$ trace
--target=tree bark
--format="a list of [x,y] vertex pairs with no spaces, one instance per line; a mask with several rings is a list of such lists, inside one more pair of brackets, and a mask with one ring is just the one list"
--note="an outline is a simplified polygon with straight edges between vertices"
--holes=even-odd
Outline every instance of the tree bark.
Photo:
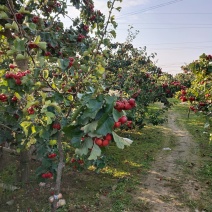
[[20,157],[20,179],[22,183],[27,183],[29,182],[30,172],[30,151],[28,150],[23,150],[22,152],[21,150]]
[[[57,140],[58,144],[59,156],[59,161],[57,169],[57,174],[55,186],[54,193],[56,195],[58,195],[60,192],[61,185],[62,173],[64,166],[64,155],[62,145],[62,131],[60,131],[58,135],[58,142]],[[57,205],[58,199],[54,199],[52,206],[51,212],[56,212],[57,208]]]

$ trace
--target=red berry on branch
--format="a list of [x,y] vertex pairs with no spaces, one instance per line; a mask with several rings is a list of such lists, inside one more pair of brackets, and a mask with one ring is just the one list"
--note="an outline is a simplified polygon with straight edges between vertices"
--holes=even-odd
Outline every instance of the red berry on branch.
[[9,68],[12,69],[16,68],[16,65],[12,64],[11,65],[10,63]]
[[102,141],[103,143],[102,139],[98,138],[97,139],[96,137],[95,142],[98,146],[102,146]]
[[119,121],[122,125],[123,124],[127,122],[127,117],[126,116],[122,116],[122,117],[118,119],[118,123]]
[[113,139],[112,134],[109,134],[109,133],[105,136],[105,140],[111,141]]
[[110,141],[108,140],[103,140],[102,142],[102,146],[104,146],[104,147],[109,145]]
[[121,126],[121,122],[115,122],[114,124],[114,128],[119,128]]

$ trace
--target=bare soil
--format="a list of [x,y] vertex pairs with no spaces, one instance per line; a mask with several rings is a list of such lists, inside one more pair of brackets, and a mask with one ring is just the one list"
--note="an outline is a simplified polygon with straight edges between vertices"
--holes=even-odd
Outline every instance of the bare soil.
[[142,183],[142,185],[136,193],[135,197],[142,201],[148,205],[149,211],[154,212],[186,212],[193,211],[197,212],[199,211],[195,206],[195,202],[201,198],[201,192],[204,192],[200,185],[200,183],[194,178],[194,174],[197,169],[198,165],[198,148],[197,143],[193,142],[192,137],[186,129],[179,127],[176,123],[177,118],[177,114],[169,111],[168,119],[168,123],[163,127],[167,127],[167,142],[163,148],[170,148],[172,150],[166,150],[162,149],[158,155],[155,159],[155,161],[146,178]]

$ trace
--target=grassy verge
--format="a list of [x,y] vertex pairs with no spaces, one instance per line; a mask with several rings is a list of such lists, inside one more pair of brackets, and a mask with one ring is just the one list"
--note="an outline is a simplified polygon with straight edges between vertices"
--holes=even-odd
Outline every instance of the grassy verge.
[[[212,197],[212,144],[210,144],[208,139],[208,135],[204,133],[204,126],[205,122],[204,117],[203,117],[192,112],[189,115],[189,119],[188,116],[188,105],[186,104],[177,104],[173,107],[173,111],[174,111],[180,114],[180,118],[177,120],[178,124],[184,127],[190,132],[193,137],[194,141],[198,143],[198,147],[199,147],[198,151],[199,157],[199,169],[194,173],[196,178],[202,185],[202,187],[207,188],[207,191],[203,192],[200,200],[194,203],[197,208],[202,211],[202,210],[207,211],[212,211],[212,205],[211,201]],[[189,170],[185,163],[185,170]]]

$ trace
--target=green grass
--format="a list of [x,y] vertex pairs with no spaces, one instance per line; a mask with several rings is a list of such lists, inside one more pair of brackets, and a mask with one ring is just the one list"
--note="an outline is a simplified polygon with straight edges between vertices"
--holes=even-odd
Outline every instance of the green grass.
[[[108,162],[106,167],[101,172],[97,173],[91,170],[87,170],[80,172],[72,169],[66,165],[63,178],[61,191],[67,203],[63,208],[58,209],[59,212],[77,211],[81,212],[88,211],[108,212],[109,211],[115,212],[128,211],[149,211],[149,207],[147,203],[135,197],[135,190],[140,185],[156,156],[159,150],[164,147],[174,148],[176,139],[165,125],[163,126],[146,126],[142,129],[120,132],[119,135],[130,138],[134,141],[131,146],[121,150],[116,147],[114,143],[107,148],[105,153],[108,157]],[[181,115],[177,123],[187,128],[196,139],[199,145],[200,162],[201,162],[200,168],[195,174],[198,180],[209,187],[207,195],[203,195],[201,201],[195,202],[190,201],[188,196],[182,197],[191,208],[197,207],[201,210],[212,211],[211,201],[212,197],[212,168],[211,159],[212,147],[208,142],[207,137],[203,132],[202,126],[204,125],[204,120],[200,117],[190,114],[189,120],[187,117],[187,105],[177,104],[171,109],[180,113]],[[36,164],[34,161],[32,167],[32,182],[19,190],[12,192],[8,192],[4,190],[0,189],[0,211],[17,211],[18,206],[20,211],[25,211],[29,208],[33,211],[49,212],[50,208],[47,197],[51,196],[51,188],[54,182],[48,181],[47,187],[40,188],[33,177]],[[16,171],[17,163],[13,156],[6,157],[7,165],[0,167],[0,182],[18,185],[14,177]],[[12,206],[8,206],[4,203],[14,198],[15,202]],[[163,153],[169,155],[169,151]],[[188,164],[184,164],[185,170]]]
[[[165,139],[164,128],[160,126],[149,126],[139,130],[125,131],[118,134],[130,138],[134,141],[131,146],[121,150],[116,147],[114,143],[107,148],[105,153],[108,157],[108,165],[99,174],[91,170],[87,170],[80,172],[72,170],[67,166],[65,172],[62,182],[62,188],[61,190],[67,203],[65,207],[64,207],[57,211],[68,211],[69,209],[75,211],[84,211],[88,210],[93,211],[112,211],[117,212],[124,211],[134,211],[138,208],[143,208],[146,212],[146,204],[134,198],[133,193],[137,185],[141,182],[141,178],[148,170],[158,150],[162,148],[163,142]],[[1,201],[0,211],[17,211],[17,205],[23,211],[29,208],[35,211],[50,211],[48,200],[48,198],[51,194],[51,183],[45,188],[40,188],[37,182],[32,179],[32,182],[21,189],[10,193],[3,200],[1,197],[4,195],[5,191],[0,192],[0,197]],[[14,164],[12,157],[10,163],[8,158],[8,165],[1,170],[0,178],[1,182],[7,182],[10,184],[15,184],[15,179],[10,177],[10,171],[15,171]],[[5,203],[13,198],[15,195],[15,203],[11,206],[7,206]],[[34,170],[32,168],[32,176]],[[36,163],[32,166],[35,167]]]

